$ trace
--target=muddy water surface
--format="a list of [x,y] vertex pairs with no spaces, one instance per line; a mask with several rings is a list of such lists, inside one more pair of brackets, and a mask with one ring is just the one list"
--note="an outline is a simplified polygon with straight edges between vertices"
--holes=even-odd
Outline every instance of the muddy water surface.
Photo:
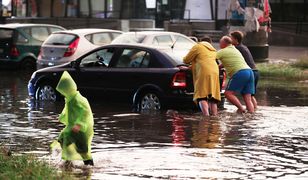
[[[119,104],[93,101],[91,103],[95,119],[95,134],[92,148],[95,165],[86,175],[91,179],[193,179],[226,178],[260,179],[273,178],[292,179],[297,178],[308,179],[308,122],[307,85],[303,84],[272,81],[262,81],[257,96],[261,106],[255,116],[239,116],[234,113],[235,108],[227,104],[226,109],[220,113],[219,119],[201,120],[200,113],[190,110],[172,110],[155,113],[132,114],[128,106]],[[62,127],[58,122],[57,117],[63,107],[63,103],[34,103],[28,99],[26,86],[30,75],[18,73],[0,72],[0,142],[8,146],[16,153],[32,153],[44,158],[51,159],[52,163],[60,166],[62,162],[58,157],[50,156],[48,146],[57,136]],[[83,172],[79,162],[75,162],[77,172]]]

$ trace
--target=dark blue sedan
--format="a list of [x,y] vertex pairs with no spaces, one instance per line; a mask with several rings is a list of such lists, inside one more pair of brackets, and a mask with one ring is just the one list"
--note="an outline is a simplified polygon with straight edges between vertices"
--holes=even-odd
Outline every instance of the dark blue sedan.
[[[63,71],[68,71],[76,82],[79,90],[85,97],[95,97],[110,98],[111,100],[122,99],[127,99],[132,105],[135,110],[145,110],[149,109],[158,110],[164,107],[177,105],[192,104],[193,87],[192,74],[189,68],[181,63],[176,61],[164,52],[154,48],[143,45],[127,45],[123,44],[119,45],[106,45],[91,51],[76,60],[66,64],[49,68],[42,69],[34,72],[29,82],[28,87],[29,95],[37,100],[42,100],[55,101],[62,98],[59,93],[56,92],[55,88]],[[221,78],[221,82],[225,79],[222,72]]]

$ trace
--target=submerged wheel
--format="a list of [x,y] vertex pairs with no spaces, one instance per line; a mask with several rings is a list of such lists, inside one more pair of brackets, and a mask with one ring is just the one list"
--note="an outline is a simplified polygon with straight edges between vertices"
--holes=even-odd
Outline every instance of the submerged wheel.
[[30,58],[25,58],[22,62],[21,67],[23,70],[30,71],[34,71],[36,68],[36,63],[34,59]]
[[161,108],[162,107],[160,98],[157,93],[153,92],[150,92],[142,94],[139,102],[139,109],[142,110],[160,110]]
[[50,85],[44,84],[40,86],[39,86],[36,92],[36,99],[42,101],[53,101],[53,102],[57,100],[58,96],[56,90]]

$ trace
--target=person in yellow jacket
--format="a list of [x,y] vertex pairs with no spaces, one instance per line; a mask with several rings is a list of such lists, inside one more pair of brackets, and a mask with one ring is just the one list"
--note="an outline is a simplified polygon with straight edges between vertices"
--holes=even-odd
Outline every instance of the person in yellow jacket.
[[216,62],[216,49],[208,42],[202,40],[198,44],[194,45],[187,55],[183,59],[184,63],[192,65],[192,69],[194,85],[194,94],[193,99],[199,106],[204,116],[208,116],[210,115],[217,116],[217,104],[221,99],[220,93],[219,72],[219,68]]
[[67,161],[76,160],[83,160],[85,165],[94,165],[91,153],[91,144],[94,132],[93,128],[93,124],[94,124],[92,111],[87,99],[81,95],[77,89],[77,85],[67,71],[64,71],[57,85],[56,90],[62,94],[65,98],[65,106],[62,112],[59,117],[60,122],[64,124],[65,128],[61,132],[57,141],[52,142],[51,148],[61,145],[62,151],[62,159]]

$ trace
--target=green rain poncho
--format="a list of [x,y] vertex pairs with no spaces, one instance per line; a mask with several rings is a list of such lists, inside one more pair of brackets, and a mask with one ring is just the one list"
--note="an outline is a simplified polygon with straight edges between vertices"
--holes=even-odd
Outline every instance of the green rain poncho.
[[[77,87],[74,81],[71,77],[68,72],[64,71],[58,84],[56,88],[65,98],[65,106],[62,112],[59,117],[60,122],[64,124],[65,128],[62,130],[58,140],[51,144],[51,149],[61,145],[62,151],[62,159],[67,160],[88,160],[92,159],[91,150],[91,144],[94,132],[93,129],[93,115],[89,104],[86,98],[81,95],[77,90]],[[81,127],[78,133],[73,132],[72,129],[75,125],[79,125]]]

